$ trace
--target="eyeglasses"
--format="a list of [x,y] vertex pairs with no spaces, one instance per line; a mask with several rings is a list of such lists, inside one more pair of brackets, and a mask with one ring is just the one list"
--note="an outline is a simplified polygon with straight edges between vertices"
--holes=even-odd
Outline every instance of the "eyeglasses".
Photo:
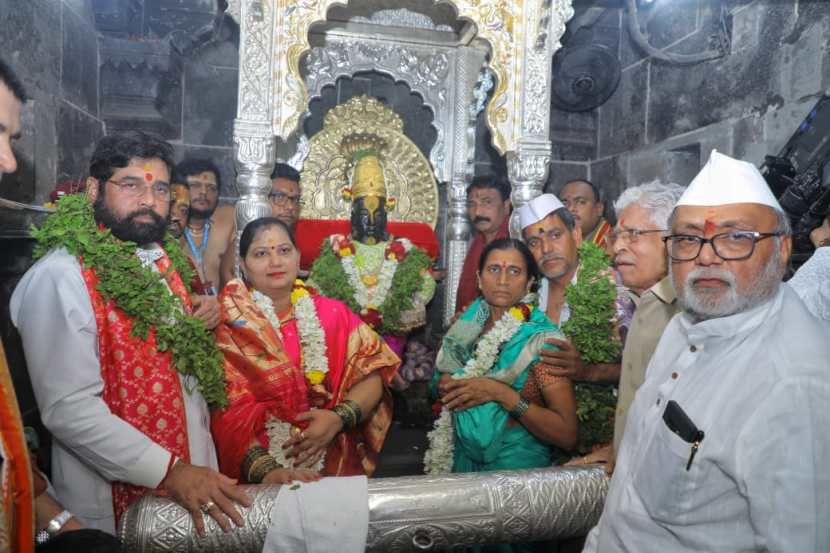
[[303,203],[299,195],[294,196],[286,194],[282,192],[276,191],[268,194],[269,201],[273,204],[284,208],[290,204],[293,207],[302,207]]
[[679,234],[668,236],[662,239],[666,245],[668,254],[673,261],[692,261],[700,255],[703,245],[707,243],[711,244],[714,253],[724,260],[740,260],[748,258],[753,254],[756,242],[769,237],[776,237],[784,234],[780,232],[764,233],[753,231],[733,231],[717,234],[708,239],[699,236]]
[[646,230],[636,229],[625,229],[619,231],[615,230],[610,233],[610,238],[612,242],[619,240],[626,244],[637,243],[642,235],[653,233],[661,233],[667,231],[663,229]]
[[124,178],[119,182],[111,180],[105,181],[113,184],[119,188],[122,193],[131,197],[136,197],[143,196],[149,188],[152,191],[154,196],[161,199],[169,199],[171,193],[169,183],[159,181],[151,183],[138,179],[128,178]]

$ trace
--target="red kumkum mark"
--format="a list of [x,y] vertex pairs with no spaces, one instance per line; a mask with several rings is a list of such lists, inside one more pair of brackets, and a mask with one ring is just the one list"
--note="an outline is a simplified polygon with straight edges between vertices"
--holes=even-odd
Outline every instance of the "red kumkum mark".
[[708,218],[705,220],[704,229],[704,235],[708,235],[707,236],[711,234],[715,231],[716,227],[715,223],[713,222]]
[[153,177],[152,173],[146,172],[148,173],[145,173],[144,177],[147,182],[152,182],[154,179],[154,175]]

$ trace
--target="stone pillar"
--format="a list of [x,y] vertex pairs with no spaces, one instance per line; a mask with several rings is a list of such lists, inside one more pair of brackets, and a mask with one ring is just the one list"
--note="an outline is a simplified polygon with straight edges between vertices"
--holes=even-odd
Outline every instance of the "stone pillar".
[[275,140],[272,129],[272,91],[273,41],[279,39],[274,34],[274,2],[261,0],[238,0],[231,5],[232,13],[238,19],[240,26],[238,105],[233,137],[239,199],[236,205],[236,221],[238,235],[251,220],[272,214],[267,196],[271,188],[270,176],[275,160]]

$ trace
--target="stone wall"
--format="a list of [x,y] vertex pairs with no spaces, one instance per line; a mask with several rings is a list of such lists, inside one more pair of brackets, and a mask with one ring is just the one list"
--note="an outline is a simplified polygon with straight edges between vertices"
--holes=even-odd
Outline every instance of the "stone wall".
[[23,110],[23,136],[15,146],[20,167],[16,173],[3,178],[1,195],[18,201],[40,203],[45,201],[57,182],[85,176],[86,164],[94,144],[105,133],[99,109],[98,78],[98,43],[90,0],[0,0],[0,55],[15,71],[21,79],[30,98]]
[[101,110],[109,132],[126,129],[144,129],[159,133],[174,145],[177,161],[187,157],[210,158],[220,167],[224,196],[236,196],[232,146],[232,126],[236,114],[238,67],[238,26],[228,17],[217,16],[217,0],[93,0],[97,27],[101,35]]
[[[555,167],[560,175],[551,181],[561,180],[566,170],[584,173],[613,199],[622,189],[660,177],[686,185],[707,159],[712,148],[760,165],[765,155],[777,153],[830,84],[830,3],[823,0],[725,0],[733,43],[728,57],[691,66],[675,66],[643,55],[630,38],[623,13],[610,9],[590,34],[616,46],[622,65],[621,83],[608,102],[592,112],[574,114],[552,113]],[[645,28],[652,44],[668,52],[689,54],[708,49],[721,0],[656,0]],[[576,137],[583,137],[585,145],[582,149],[573,146]],[[591,126],[595,128],[595,141],[591,140]]]

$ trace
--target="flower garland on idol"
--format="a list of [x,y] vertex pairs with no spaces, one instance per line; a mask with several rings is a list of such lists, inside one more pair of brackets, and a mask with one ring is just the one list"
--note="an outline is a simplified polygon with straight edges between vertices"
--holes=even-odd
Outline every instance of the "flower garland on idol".
[[[311,289],[301,280],[296,279],[290,298],[294,311],[301,348],[302,368],[305,378],[311,386],[321,385],[329,371],[328,359],[326,355],[325,333],[323,329],[314,303]],[[282,444],[297,433],[297,429],[293,424],[271,417],[266,423],[266,430],[269,440],[269,452],[281,467],[290,467],[293,461],[286,457]],[[255,302],[265,315],[281,340],[280,322],[270,297],[254,289],[252,296]],[[325,453],[311,469],[322,470],[325,458]]]
[[[473,355],[466,363],[461,372],[451,375],[456,379],[466,379],[484,376],[494,367],[500,350],[518,331],[523,323],[529,319],[532,307],[524,302],[509,309],[477,343]],[[436,475],[448,474],[452,471],[455,433],[452,413],[446,407],[442,407],[440,415],[436,421],[433,430],[428,433],[429,447],[424,456],[425,474]],[[482,299],[476,319],[484,321],[489,315],[489,305]]]
[[368,324],[381,334],[398,334],[401,313],[413,307],[413,299],[423,286],[423,276],[430,266],[430,258],[407,239],[395,239],[390,241],[384,251],[384,258],[378,275],[361,275],[356,263],[356,248],[351,238],[343,235],[333,235],[327,245],[323,245],[321,253],[312,269],[314,284],[324,295],[343,301]]
[[[36,259],[53,249],[62,247],[81,260],[83,266],[94,270],[98,280],[97,289],[106,301],[111,301],[133,320],[131,335],[145,341],[151,328],[156,330],[156,345],[158,352],[171,351],[173,364],[179,373],[196,379],[198,389],[212,409],[227,406],[223,360],[213,335],[199,319],[185,313],[180,298],[170,293],[166,284],[159,274],[148,267],[143,266],[137,255],[137,243],[117,239],[110,230],[99,226],[95,221],[92,203],[84,195],[72,194],[58,199],[56,211],[48,217],[40,228],[32,228],[32,236],[37,242],[34,254]],[[176,239],[167,232],[161,245],[189,293],[193,272]]]

